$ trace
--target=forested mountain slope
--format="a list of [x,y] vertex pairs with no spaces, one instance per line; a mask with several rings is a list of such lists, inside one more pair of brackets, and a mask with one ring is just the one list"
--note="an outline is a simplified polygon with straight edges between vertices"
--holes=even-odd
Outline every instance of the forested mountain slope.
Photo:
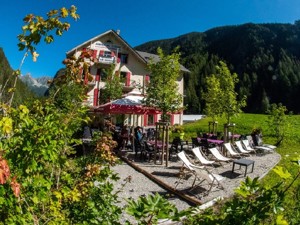
[[[0,92],[1,102],[7,103],[8,102],[11,95],[11,93],[9,93],[9,89],[13,87],[14,80],[13,71],[8,61],[2,48],[0,46]],[[34,98],[35,96],[26,86],[22,81],[18,79],[15,94],[13,103],[14,105],[18,105],[24,103],[25,100],[30,98]]]
[[175,38],[163,40],[152,41],[136,47],[135,49],[152,53],[156,52],[157,47],[161,47],[166,53],[170,53],[176,46],[180,46],[182,64],[193,72],[185,76],[185,103],[188,107],[185,113],[198,113],[202,112],[204,105],[201,99],[201,93],[205,87],[204,78],[215,72],[213,67],[221,60],[225,61],[230,68],[231,72],[236,72],[239,76],[240,81],[236,91],[241,95],[247,95],[247,106],[244,110],[245,112],[260,113],[264,113],[270,103],[281,103],[287,107],[289,111],[296,113],[300,113],[300,99],[299,101],[300,90],[300,22],[296,20],[295,24],[252,24],[252,23],[234,26],[227,26],[215,28],[202,33],[198,32],[189,33]]

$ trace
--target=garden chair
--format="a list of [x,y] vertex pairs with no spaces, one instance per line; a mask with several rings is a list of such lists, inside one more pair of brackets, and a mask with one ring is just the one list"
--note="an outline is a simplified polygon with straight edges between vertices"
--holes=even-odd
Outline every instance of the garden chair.
[[[178,156],[181,160],[183,162],[183,166],[184,168],[187,172],[187,174],[191,174],[194,176],[194,180],[192,185],[191,190],[197,187],[202,183],[205,181],[208,183],[209,187],[206,193],[207,196],[210,192],[213,186],[215,185],[221,189],[225,188],[221,185],[220,181],[224,179],[225,178],[217,174],[214,174],[210,172],[203,166],[197,166],[190,162],[190,161],[187,157],[184,151],[181,151],[178,155]],[[176,188],[182,179],[186,177],[185,175],[181,176],[180,175],[180,179],[177,183],[175,187]],[[196,185],[195,186],[197,180],[198,184]],[[183,170],[182,170],[180,171],[185,171]]]
[[[264,144],[261,138],[257,135],[254,137],[253,137],[249,135],[247,137],[247,141],[248,139],[250,146],[251,144],[254,148],[261,149],[267,151],[271,151],[276,149],[276,146],[268,144]],[[256,141],[253,140],[253,138],[256,138]]]
[[262,150],[264,153],[269,152],[273,152],[273,149],[269,148],[270,147],[260,146],[251,146],[249,141],[247,138],[246,140],[242,140],[243,143],[247,150],[249,149]]
[[243,146],[241,141],[235,141],[235,144],[239,152],[245,154],[246,155],[250,155],[250,153],[256,152],[254,151],[250,151],[245,149]]
[[219,162],[222,166],[221,162],[228,162],[232,161],[232,159],[227,157],[223,156],[220,152],[216,147],[212,148],[209,148],[210,153],[212,154],[215,159],[216,157],[217,162]]
[[193,154],[197,157],[196,158],[200,163],[200,164],[204,166],[209,165],[213,167],[215,166],[213,165],[215,162],[216,161],[206,159],[202,153],[199,147],[195,147],[197,148],[193,148],[192,150]]
[[230,142],[226,143],[224,143],[224,149],[229,153],[232,158],[240,158],[242,157],[241,154],[235,151],[234,148]]

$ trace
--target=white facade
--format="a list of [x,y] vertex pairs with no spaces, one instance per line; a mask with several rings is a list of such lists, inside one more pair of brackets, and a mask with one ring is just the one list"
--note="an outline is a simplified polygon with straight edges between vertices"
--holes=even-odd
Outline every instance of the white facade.
[[[77,58],[81,57],[83,52],[88,52],[92,57],[88,60],[90,64],[89,72],[92,76],[92,80],[85,77],[85,84],[89,86],[89,90],[87,94],[87,98],[85,103],[93,109],[97,108],[99,105],[99,96],[101,95],[101,91],[105,86],[105,75],[102,70],[113,64],[114,66],[114,72],[119,74],[124,85],[123,92],[125,94],[131,91],[138,91],[143,95],[145,92],[145,85],[149,82],[151,82],[151,75],[147,69],[147,60],[149,60],[148,56],[153,54],[150,54],[136,51],[131,47],[130,47],[126,41],[122,39],[118,33],[112,30],[110,30],[93,38],[79,45],[67,52],[67,56],[74,56]],[[135,126],[137,125],[146,127],[154,125],[160,119],[160,115],[125,115],[123,118],[126,124]],[[183,120],[182,113],[171,115],[171,124],[182,124]],[[182,75],[178,81],[178,92],[183,95],[184,84]],[[190,72],[183,67],[183,72]]]

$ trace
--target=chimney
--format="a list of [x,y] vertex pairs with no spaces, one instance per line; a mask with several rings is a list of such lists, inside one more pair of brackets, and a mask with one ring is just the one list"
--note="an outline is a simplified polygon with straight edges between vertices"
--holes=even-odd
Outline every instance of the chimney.
[[120,35],[120,31],[119,29],[115,32],[119,35]]

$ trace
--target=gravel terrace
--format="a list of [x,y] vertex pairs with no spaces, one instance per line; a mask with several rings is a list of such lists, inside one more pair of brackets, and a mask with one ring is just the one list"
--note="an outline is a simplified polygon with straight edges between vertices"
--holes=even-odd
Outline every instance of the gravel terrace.
[[[140,196],[146,196],[150,194],[158,193],[164,196],[181,211],[190,207],[206,203],[218,197],[231,197],[235,190],[245,178],[244,175],[245,167],[242,166],[240,170],[237,164],[233,173],[232,171],[232,162],[226,163],[222,163],[222,166],[216,164],[215,168],[210,168],[209,170],[216,174],[218,174],[224,178],[221,182],[224,188],[223,190],[217,187],[213,187],[209,194],[206,196],[208,185],[204,181],[200,186],[190,191],[194,179],[192,177],[182,180],[175,189],[176,184],[179,180],[178,176],[182,164],[181,160],[174,157],[169,162],[168,167],[160,164],[156,164],[152,161],[146,161],[134,156],[134,153],[130,151],[123,151],[121,158],[123,159],[121,164],[113,167],[113,170],[117,172],[121,178],[119,182],[115,184],[115,188],[120,188],[124,179],[131,175],[131,182],[126,185],[122,190],[120,196],[122,196],[120,205],[125,206],[127,198],[136,199]],[[281,157],[278,153],[272,151],[272,153],[252,155],[244,158],[255,161],[254,170],[251,174],[252,165],[248,167],[247,176],[252,178],[259,177],[261,178],[265,175],[280,161]],[[180,194],[180,196],[173,192],[174,191]]]

